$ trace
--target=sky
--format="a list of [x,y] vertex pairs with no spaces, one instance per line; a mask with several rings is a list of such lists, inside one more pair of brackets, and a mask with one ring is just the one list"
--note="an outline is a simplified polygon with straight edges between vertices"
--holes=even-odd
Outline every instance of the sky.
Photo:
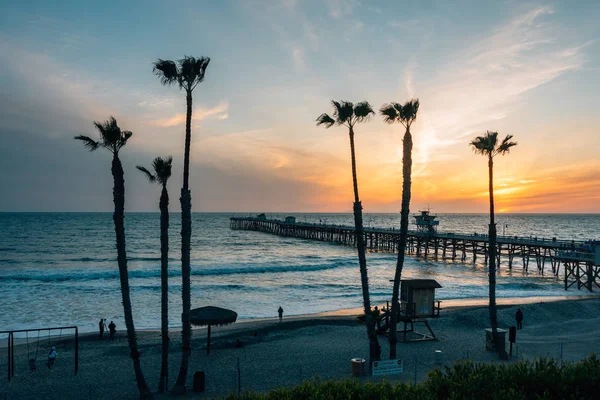
[[[194,91],[190,184],[195,212],[350,212],[353,199],[348,131],[345,127],[317,128],[314,120],[323,112],[332,113],[331,100],[368,101],[377,110],[382,104],[419,98],[421,106],[413,129],[412,211],[428,207],[439,213],[488,211],[487,160],[470,149],[469,141],[487,130],[513,135],[518,144],[508,155],[494,159],[496,210],[500,212],[547,213],[600,213],[600,1],[571,2],[479,1],[431,1],[411,2],[354,0],[184,1],[3,1],[0,5],[0,211],[112,211],[112,180],[108,152],[88,153],[73,135],[97,136],[92,121],[103,121],[114,115],[121,127],[135,133],[121,153],[126,183],[126,211],[157,211],[160,188],[146,181],[135,165],[149,165],[155,156],[174,156],[173,176],[169,184],[172,211],[179,210],[185,128],[185,95],[175,86],[163,87],[151,71],[156,58],[177,60],[186,55],[211,57],[205,80]],[[356,151],[360,197],[366,212],[399,212],[401,199],[402,124],[387,125],[378,115],[356,126]]]

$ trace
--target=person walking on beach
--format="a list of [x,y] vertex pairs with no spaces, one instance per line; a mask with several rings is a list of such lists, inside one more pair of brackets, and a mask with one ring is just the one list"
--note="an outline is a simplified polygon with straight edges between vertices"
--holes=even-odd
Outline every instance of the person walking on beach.
[[101,341],[103,339],[103,335],[106,328],[106,319],[102,319],[101,317],[101,320],[99,322],[99,337]]
[[114,341],[114,336],[116,332],[116,326],[112,320],[111,322],[108,326],[109,330],[109,339],[110,341]]
[[281,306],[280,306],[278,310],[279,320],[281,322],[282,322],[283,312],[283,310]]
[[519,329],[519,330],[523,328],[522,322],[523,320],[523,313],[520,308],[516,311],[516,315],[517,329]]
[[57,354],[55,345],[54,347],[53,345],[49,353],[48,354],[48,367],[49,369],[53,367]]

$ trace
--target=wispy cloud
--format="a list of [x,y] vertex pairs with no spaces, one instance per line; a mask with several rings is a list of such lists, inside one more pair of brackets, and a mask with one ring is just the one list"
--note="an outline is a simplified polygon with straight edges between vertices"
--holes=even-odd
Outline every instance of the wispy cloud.
[[390,27],[399,28],[406,31],[410,31],[414,29],[421,23],[421,19],[409,19],[405,20],[396,20],[389,22]]
[[[483,38],[455,57],[454,61],[444,67],[443,72],[422,91],[421,99],[424,106],[420,117],[422,125],[428,133],[423,140],[434,145],[426,152],[422,152],[421,157],[426,159],[431,151],[438,151],[463,139],[499,120],[507,117],[514,109],[520,95],[555,79],[563,74],[580,69],[585,61],[581,46],[562,47],[556,42],[557,28],[540,20],[553,11],[548,7],[539,7],[516,17],[489,35]],[[406,73],[406,85],[411,88],[412,80],[411,73]]]
[[329,15],[335,18],[338,18],[346,16],[352,15],[355,8],[361,4],[356,0],[327,0],[327,4],[329,9]]
[[[199,107],[194,110],[192,116],[192,121],[202,121],[208,119],[212,119],[223,120],[228,118],[229,116],[228,112],[229,106],[228,102],[224,102],[216,106],[209,108],[205,108]],[[171,117],[151,121],[151,124],[161,127],[171,127],[184,124],[186,120],[186,113],[179,113]]]

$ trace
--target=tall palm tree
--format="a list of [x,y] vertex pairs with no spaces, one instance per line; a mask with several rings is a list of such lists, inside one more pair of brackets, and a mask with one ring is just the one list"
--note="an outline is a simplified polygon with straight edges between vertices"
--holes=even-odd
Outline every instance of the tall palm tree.
[[328,128],[334,125],[343,125],[349,129],[354,197],[354,216],[356,232],[358,254],[362,288],[363,302],[368,336],[370,344],[370,366],[372,360],[380,360],[380,348],[375,328],[376,321],[373,318],[371,310],[367,266],[366,262],[364,232],[363,226],[362,207],[359,197],[355,155],[354,134],[355,136],[354,128],[357,123],[367,121],[374,112],[370,104],[366,101],[360,102],[355,105],[351,102],[331,100],[334,108],[333,117],[325,113],[321,115],[317,118],[317,126],[322,125]]
[[497,333],[497,313],[495,296],[496,276],[496,238],[497,234],[496,229],[494,209],[493,174],[493,158],[497,155],[504,155],[510,152],[511,147],[518,145],[512,141],[513,135],[508,135],[498,144],[498,132],[486,131],[485,136],[478,136],[469,143],[475,153],[486,156],[488,160],[489,188],[490,215],[489,236],[489,310],[492,333],[497,350],[501,358],[506,358],[506,352],[503,352]]
[[207,57],[196,57],[185,56],[176,62],[159,59],[154,63],[153,73],[159,77],[162,84],[168,86],[175,84],[179,85],[180,90],[185,90],[187,110],[186,117],[186,130],[184,160],[183,185],[180,200],[182,212],[182,226],[181,230],[182,242],[181,254],[182,266],[182,359],[179,374],[173,389],[174,394],[185,394],[189,360],[191,352],[191,330],[190,311],[191,307],[190,256],[191,228],[191,193],[189,189],[189,171],[190,155],[192,108],[192,93],[196,86],[204,80],[206,70],[211,59]]
[[82,141],[85,147],[92,151],[102,148],[111,152],[113,156],[111,169],[114,183],[113,192],[114,211],[113,220],[115,229],[122,300],[129,347],[134,366],[136,380],[141,398],[151,398],[151,393],[146,383],[140,364],[140,355],[137,344],[137,338],[133,319],[128,276],[124,221],[124,210],[125,196],[124,173],[118,152],[124,147],[131,136],[133,132],[121,130],[114,117],[110,117],[106,122],[93,122],[100,135],[100,139],[96,141],[88,136],[79,135],[74,138]]
[[399,309],[399,290],[405,255],[408,231],[410,207],[411,191],[412,151],[413,145],[412,136],[410,130],[412,123],[416,120],[419,107],[419,99],[411,99],[403,105],[396,103],[385,104],[380,108],[380,112],[383,116],[386,123],[401,123],[405,128],[405,133],[403,139],[403,177],[400,233],[397,262],[393,284],[392,303],[392,314],[390,320],[389,340],[390,344],[390,359],[396,359],[397,353],[397,324]]
[[168,348],[169,344],[168,327],[168,254],[169,250],[168,239],[169,215],[168,207],[169,203],[169,196],[167,188],[167,183],[171,175],[173,157],[162,158],[157,156],[152,163],[153,173],[141,165],[136,166],[148,179],[152,183],[158,183],[162,188],[159,204],[161,214],[160,218],[161,230],[160,236],[161,248],[161,326],[162,348],[162,354],[160,378],[158,392],[163,393],[167,389],[168,379]]

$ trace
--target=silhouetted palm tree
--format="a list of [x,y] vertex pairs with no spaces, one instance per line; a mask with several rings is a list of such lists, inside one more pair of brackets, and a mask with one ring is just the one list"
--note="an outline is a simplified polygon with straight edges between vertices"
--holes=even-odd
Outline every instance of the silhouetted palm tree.
[[368,336],[370,344],[370,360],[380,360],[380,348],[375,328],[376,321],[372,317],[370,302],[368,275],[365,252],[365,245],[362,212],[362,205],[359,199],[358,185],[356,167],[354,137],[354,126],[358,123],[366,121],[374,112],[367,101],[360,102],[355,105],[353,103],[344,101],[339,102],[332,100],[332,104],[334,108],[333,118],[326,114],[320,115],[317,119],[317,126],[322,125],[328,128],[335,124],[346,126],[349,130],[350,145],[351,151],[352,171],[354,194],[354,216],[355,222],[358,254],[362,288],[363,302]]
[[158,183],[162,188],[159,204],[161,214],[160,218],[161,266],[161,323],[162,353],[160,379],[158,391],[162,393],[167,390],[168,380],[168,349],[169,345],[168,326],[168,258],[169,246],[168,241],[169,213],[168,209],[169,201],[169,196],[167,188],[167,182],[171,176],[172,164],[172,157],[163,158],[158,157],[153,160],[152,166],[153,174],[143,166],[135,166],[138,170],[142,171],[151,183]]
[[503,155],[509,153],[511,148],[518,144],[510,140],[514,137],[508,134],[500,143],[498,143],[498,132],[487,131],[484,136],[478,136],[470,142],[474,152],[488,157],[489,187],[490,215],[489,234],[489,309],[492,334],[495,342],[496,348],[501,358],[506,358],[506,353],[502,351],[497,333],[497,313],[495,297],[496,275],[496,238],[497,234],[496,229],[494,209],[493,174],[493,158],[497,155]]
[[210,61],[209,57],[193,57],[186,56],[176,62],[160,59],[155,62],[153,72],[159,77],[162,84],[167,85],[178,84],[181,89],[186,91],[186,103],[187,107],[186,120],[186,129],[184,161],[183,186],[181,190],[182,228],[181,232],[182,240],[182,248],[181,252],[182,262],[182,359],[179,374],[173,389],[174,394],[185,394],[189,359],[191,352],[191,323],[189,314],[191,309],[190,254],[191,230],[191,193],[189,189],[189,173],[192,113],[192,93],[196,86],[204,80],[206,70]]
[[412,152],[413,145],[412,136],[410,130],[412,123],[416,120],[419,107],[419,99],[412,99],[403,105],[396,103],[385,104],[380,108],[380,112],[386,123],[401,123],[405,128],[405,133],[403,139],[403,178],[400,233],[397,262],[393,284],[392,305],[392,314],[390,320],[389,343],[390,341],[390,359],[396,359],[397,337],[397,322],[399,310],[398,307],[399,290],[403,267],[407,240],[410,208],[411,190]]
[[110,151],[113,155],[111,168],[114,184],[113,190],[114,212],[113,216],[116,238],[116,242],[123,308],[128,340],[131,356],[133,361],[136,379],[141,398],[150,398],[151,394],[143,375],[140,364],[140,355],[137,344],[137,338],[133,318],[128,275],[124,222],[124,211],[125,195],[124,174],[121,162],[119,158],[119,152],[126,144],[133,133],[129,131],[122,131],[114,118],[110,117],[105,123],[93,122],[100,134],[100,139],[96,141],[87,136],[80,135],[75,137],[76,140],[81,140],[90,151],[94,151],[100,148]]

